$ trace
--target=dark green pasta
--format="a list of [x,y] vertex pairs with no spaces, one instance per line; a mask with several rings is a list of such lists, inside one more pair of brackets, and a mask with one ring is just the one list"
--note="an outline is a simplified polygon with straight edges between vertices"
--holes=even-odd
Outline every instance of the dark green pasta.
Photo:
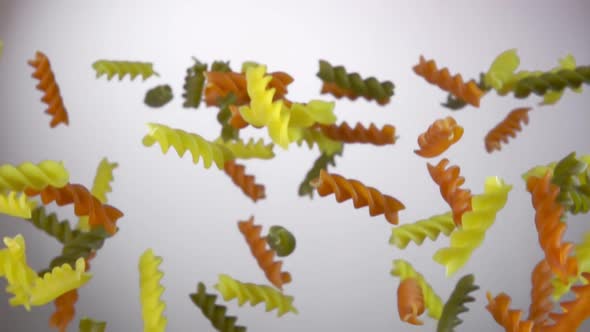
[[198,307],[199,307],[203,314],[211,323],[217,331],[224,332],[246,332],[246,327],[235,325],[238,318],[231,316],[226,316],[227,307],[216,304],[217,295],[207,294],[205,285],[201,282],[199,282],[197,288],[197,292],[189,295],[193,303]]
[[144,101],[145,104],[151,107],[155,107],[155,108],[163,106],[173,99],[173,95],[171,87],[168,85],[159,85],[147,91]]
[[583,83],[590,84],[590,66],[581,66],[574,69],[563,69],[556,72],[548,72],[538,76],[529,76],[517,81],[513,89],[515,97],[520,98],[524,98],[528,96],[532,93],[542,96],[546,94],[549,91],[561,91],[568,87],[574,89],[580,87]]
[[560,187],[560,192],[557,197],[557,201],[572,214],[587,213],[590,209],[590,170],[585,162],[581,161],[576,157],[576,153],[572,152],[556,164],[553,174],[552,182],[556,185]]
[[235,103],[236,98],[234,94],[230,92],[230,93],[220,100],[219,107],[219,111],[217,117],[218,122],[222,125],[221,133],[221,137],[224,141],[235,140],[239,139],[239,130],[233,127],[229,124],[229,120],[231,117],[231,112],[229,106]]
[[270,247],[276,252],[278,257],[284,257],[289,255],[295,250],[296,246],[296,240],[292,233],[283,227],[274,225],[270,227],[266,240]]
[[188,108],[198,108],[200,104],[205,82],[205,73],[204,73],[207,69],[207,64],[201,62],[197,59],[193,57],[194,65],[187,69],[184,87],[183,85],[184,92],[182,96],[184,99],[183,107]]
[[33,210],[30,219],[26,219],[39,229],[44,231],[47,234],[53,237],[62,243],[68,242],[80,233],[76,230],[72,230],[69,220],[60,221],[55,213],[47,215],[44,205]]
[[[459,110],[465,107],[467,104],[466,102],[459,98],[457,98],[450,93],[447,95],[447,99],[446,103],[441,103],[442,106],[451,110]],[[480,77],[479,81],[477,85],[481,90],[486,92],[490,90],[490,88],[485,85],[484,79],[485,75],[484,73],[480,73]]]
[[347,73],[346,69],[342,66],[333,66],[328,62],[324,60],[319,60],[319,71],[317,75],[322,81],[335,84],[342,89],[354,92],[357,95],[370,99],[374,99],[381,103],[386,103],[394,94],[395,85],[391,81],[379,82],[375,77],[371,77],[364,79],[357,73]]
[[299,191],[298,192],[299,196],[308,196],[312,199],[315,189],[311,186],[310,182],[314,179],[319,177],[320,171],[322,169],[326,170],[329,165],[335,166],[335,155],[343,155],[341,150],[340,152],[332,155],[322,154],[317,158],[312,167],[308,172],[299,187]]
[[437,327],[437,332],[454,332],[456,327],[463,322],[458,316],[460,314],[468,311],[468,309],[464,304],[476,300],[468,294],[480,288],[474,284],[474,276],[471,274],[463,277],[458,281],[453,291],[444,306]]
[[98,321],[85,317],[80,320],[79,325],[79,332],[104,332],[106,329],[106,322]]
[[212,63],[211,68],[210,70],[213,72],[232,72],[229,61],[226,62],[217,60]]

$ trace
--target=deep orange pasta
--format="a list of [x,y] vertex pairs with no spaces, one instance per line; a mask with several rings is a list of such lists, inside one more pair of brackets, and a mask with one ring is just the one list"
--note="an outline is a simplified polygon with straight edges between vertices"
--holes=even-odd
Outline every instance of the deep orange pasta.
[[528,108],[518,108],[511,111],[501,122],[488,132],[484,139],[486,151],[490,153],[496,150],[501,150],[501,143],[508,143],[508,137],[516,138],[516,133],[522,130],[521,123],[528,124],[529,121],[528,112],[532,109]]
[[535,267],[531,275],[531,301],[528,319],[534,323],[533,332],[541,331],[545,326],[549,325],[549,315],[553,307],[553,303],[551,299],[553,288],[551,281],[553,277],[553,274],[549,265],[545,259],[542,259]]
[[232,179],[233,183],[237,185],[243,192],[255,202],[261,199],[265,198],[265,189],[264,185],[256,184],[254,176],[248,175],[245,174],[245,166],[237,164],[235,161],[231,160],[224,163],[224,170],[227,175]]
[[421,287],[417,280],[414,278],[408,278],[400,282],[397,292],[397,300],[398,312],[401,320],[412,325],[423,325],[423,322],[418,318],[425,310],[424,299]]
[[440,188],[440,192],[444,200],[448,203],[452,210],[453,214],[453,219],[456,225],[460,227],[462,215],[466,212],[471,210],[471,200],[472,196],[470,191],[459,187],[464,183],[465,179],[460,174],[460,168],[456,166],[447,167],[449,160],[444,158],[435,166],[427,163],[428,170],[433,180]]
[[317,125],[326,136],[334,140],[346,143],[369,143],[375,145],[379,145],[394,144],[396,140],[395,131],[395,127],[391,125],[385,125],[380,129],[376,127],[372,122],[368,128],[365,128],[361,123],[357,123],[354,128],[350,127],[346,121],[339,125]]
[[[219,100],[226,97],[229,93],[233,93],[236,98],[235,105],[240,106],[248,104],[250,101],[247,91],[246,75],[242,73],[230,72],[222,72],[214,71],[206,73],[207,80],[207,84],[205,88],[205,103],[209,106],[219,105]],[[288,85],[293,82],[293,78],[289,74],[282,72],[275,72],[268,74],[273,77],[269,84],[269,88],[274,88],[276,91],[274,97],[275,100],[283,99],[287,92]]]
[[532,332],[534,324],[531,320],[521,320],[522,315],[522,311],[510,309],[511,297],[503,293],[493,298],[489,292],[487,294],[488,304],[486,308],[491,314],[495,320],[500,326],[504,327],[507,332]]
[[429,127],[425,133],[421,134],[418,138],[419,149],[413,151],[418,155],[426,158],[430,158],[438,156],[448,149],[452,145],[461,139],[464,131],[463,128],[456,123],[455,119],[449,116],[443,119],[438,119]]
[[35,59],[27,61],[35,70],[32,76],[40,81],[36,88],[44,92],[44,95],[41,100],[48,105],[48,107],[45,112],[53,117],[50,123],[51,129],[62,123],[69,125],[69,118],[61,96],[59,87],[57,83],[48,58],[44,53],[37,51],[35,55]]

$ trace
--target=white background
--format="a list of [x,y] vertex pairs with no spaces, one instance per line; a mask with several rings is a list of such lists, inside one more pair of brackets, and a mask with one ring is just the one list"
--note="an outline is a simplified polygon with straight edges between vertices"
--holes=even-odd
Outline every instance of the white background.
[[[252,331],[433,331],[436,323],[425,316],[425,327],[403,325],[397,316],[396,293],[398,281],[389,275],[392,259],[403,258],[412,262],[445,300],[462,274],[474,273],[481,289],[458,331],[501,331],[486,310],[485,291],[510,293],[514,308],[528,309],[531,269],[542,258],[533,221],[534,212],[520,175],[530,167],[561,158],[571,151],[588,154],[589,93],[567,93],[556,107],[538,107],[539,97],[520,100],[491,93],[483,98],[480,109],[469,107],[453,114],[438,105],[447,95],[412,72],[421,54],[470,79],[486,69],[499,52],[518,47],[522,69],[550,69],[566,54],[573,53],[581,65],[590,63],[590,47],[587,41],[589,3],[584,1],[394,1],[90,1],[0,1],[0,6],[0,37],[6,44],[0,63],[0,163],[17,163],[47,159],[64,160],[74,182],[91,186],[96,166],[103,156],[119,163],[109,201],[126,214],[119,222],[120,232],[108,241],[92,263],[93,280],[81,290],[73,331],[82,315],[108,321],[108,331],[140,331],[142,327],[139,300],[137,263],[141,252],[150,247],[165,260],[162,265],[170,331],[209,331],[213,328],[187,297],[201,280],[212,290],[220,272],[245,282],[266,283],[235,224],[253,215],[265,228],[280,223],[297,235],[297,250],[283,263],[294,279],[284,290],[294,297],[300,314],[278,318],[261,307],[251,308],[229,303],[229,312]],[[140,144],[148,122],[157,122],[195,132],[213,140],[219,133],[215,109],[183,110],[180,89],[192,55],[203,61],[229,60],[236,70],[242,62],[251,59],[291,74],[296,80],[289,88],[289,98],[298,102],[320,97],[321,82],[315,77],[319,58],[396,84],[395,96],[386,108],[364,101],[338,101],[336,111],[340,121],[395,125],[400,139],[394,146],[348,145],[334,172],[360,180],[400,199],[408,208],[399,215],[407,223],[449,210],[426,171],[426,161],[413,153],[417,137],[436,119],[452,114],[465,129],[464,138],[443,155],[461,167],[468,188],[481,193],[485,176],[498,175],[514,186],[506,206],[469,263],[452,278],[446,279],[443,268],[430,259],[435,250],[448,244],[448,238],[401,251],[387,244],[391,229],[383,217],[369,218],[367,209],[354,210],[351,202],[336,204],[334,197],[309,199],[297,197],[297,187],[319,152],[295,146],[269,161],[247,161],[247,170],[266,186],[267,199],[254,205],[224,174],[170,154],[163,157],[158,147],[146,148]],[[27,62],[38,49],[48,54],[70,116],[70,126],[51,129]],[[44,268],[60,250],[58,243],[18,218],[1,217],[0,236],[22,234],[27,238],[29,261],[36,269]],[[97,59],[152,61],[161,77],[142,82],[96,80],[91,65]],[[498,153],[485,153],[483,136],[514,107],[532,106],[530,125]],[[27,311],[9,307],[7,294],[0,303],[0,331],[45,331],[53,305]],[[146,89],[165,83],[171,85],[176,98],[161,110],[148,109],[142,102]],[[578,242],[589,227],[587,217],[570,218],[567,239]],[[49,206],[63,218],[73,218],[72,209]],[[263,137],[266,133],[247,129],[243,136]]]

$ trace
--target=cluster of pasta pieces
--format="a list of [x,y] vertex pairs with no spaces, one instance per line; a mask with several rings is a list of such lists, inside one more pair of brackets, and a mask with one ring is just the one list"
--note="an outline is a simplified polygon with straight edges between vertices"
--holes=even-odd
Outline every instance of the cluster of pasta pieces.
[[[448,278],[462,269],[485,239],[485,235],[506,203],[513,186],[496,176],[486,177],[482,193],[476,194],[465,188],[460,167],[443,157],[435,164],[426,163],[426,169],[450,210],[412,223],[400,223],[399,215],[406,207],[400,200],[358,180],[348,178],[328,170],[342,154],[345,144],[392,145],[397,141],[396,126],[338,122],[334,102],[317,99],[301,102],[287,99],[288,89],[295,79],[283,71],[268,72],[266,66],[250,61],[243,63],[240,71],[234,71],[229,62],[215,61],[209,65],[194,58],[184,77],[182,108],[216,107],[221,131],[214,139],[159,123],[147,123],[148,131],[141,141],[146,148],[158,144],[165,155],[172,147],[181,158],[188,151],[194,163],[222,170],[247,198],[256,203],[266,198],[265,186],[256,182],[254,176],[246,173],[245,159],[269,160],[275,156],[275,144],[285,150],[293,144],[317,146],[319,155],[299,187],[298,196],[334,196],[337,202],[351,201],[354,209],[367,208],[371,217],[382,216],[393,227],[389,243],[404,250],[411,242],[420,245],[427,239],[434,241],[442,236],[450,238],[450,244],[433,254],[433,260],[445,268]],[[0,249],[0,276],[7,279],[10,305],[29,308],[54,302],[55,310],[49,319],[49,326],[65,332],[75,317],[78,292],[91,278],[89,263],[110,238],[118,233],[118,223],[124,213],[106,202],[118,163],[103,158],[98,165],[92,188],[70,183],[69,173],[62,162],[50,160],[0,166],[0,213],[23,219],[63,245],[61,253],[50,261],[47,269],[36,272],[27,264],[25,240],[21,235],[4,238],[5,249]],[[531,273],[531,304],[528,318],[524,319],[521,311],[510,309],[511,296],[502,293],[494,297],[488,291],[486,308],[497,323],[507,331],[574,332],[590,314],[590,231],[580,244],[562,242],[568,214],[588,213],[590,209],[590,156],[578,157],[573,152],[561,160],[533,168],[523,174],[524,186],[530,192],[539,244],[545,255]],[[457,111],[468,105],[479,107],[484,96],[493,89],[501,96],[513,93],[518,99],[533,94],[543,96],[542,106],[556,104],[567,87],[580,93],[582,84],[590,82],[589,66],[577,66],[572,55],[560,60],[559,66],[548,71],[517,71],[520,60],[514,49],[500,54],[478,81],[472,79],[467,81],[421,56],[413,71],[430,83],[449,93],[444,107]],[[300,313],[294,305],[294,297],[286,294],[284,288],[295,281],[291,273],[283,270],[283,261],[296,249],[296,237],[283,226],[274,225],[265,233],[252,217],[237,223],[237,229],[266,281],[262,283],[243,282],[222,272],[214,288],[225,302],[236,300],[239,306],[265,304],[267,312],[276,311],[278,316]],[[475,299],[470,294],[480,289],[471,273],[461,277],[445,303],[424,277],[406,260],[393,260],[392,275],[400,279],[397,294],[399,320],[407,324],[422,325],[421,315],[425,313],[437,323],[437,332],[452,332],[462,321],[459,317]],[[320,59],[318,76],[322,82],[321,93],[354,101],[361,97],[380,106],[387,106],[393,97],[395,84],[349,72],[344,68]],[[165,331],[168,323],[165,311],[162,258],[147,248],[138,261],[141,312],[145,331]],[[435,120],[417,139],[416,155],[427,159],[439,157],[463,138],[464,128],[451,116]],[[40,81],[36,88],[43,91],[52,129],[61,123],[69,125],[69,118],[48,57],[38,51],[29,63],[35,70],[32,76]],[[246,331],[203,282],[197,282],[196,291],[188,296],[215,329],[222,332]],[[92,66],[98,78],[159,78],[152,62],[97,60]],[[485,148],[488,153],[497,150],[528,123],[530,107],[521,107],[512,111],[484,137]],[[146,91],[144,102],[149,108],[162,108],[175,98],[170,84],[159,84]],[[49,203],[73,206],[78,222],[76,226],[45,209]],[[79,322],[79,331],[106,331],[106,322],[84,317]],[[270,142],[242,138],[245,126],[267,131]],[[561,303],[562,312],[553,312],[554,304],[570,291],[575,295],[575,300]]]

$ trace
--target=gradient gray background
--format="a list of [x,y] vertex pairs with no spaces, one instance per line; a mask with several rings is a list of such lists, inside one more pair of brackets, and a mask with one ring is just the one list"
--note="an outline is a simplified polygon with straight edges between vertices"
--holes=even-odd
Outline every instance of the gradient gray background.
[[[588,154],[590,93],[576,94],[568,91],[558,106],[538,108],[539,97],[522,100],[490,94],[483,99],[481,108],[452,113],[438,105],[447,95],[412,72],[421,53],[465,77],[474,77],[487,68],[498,52],[518,47],[523,69],[552,68],[560,57],[572,52],[580,64],[590,63],[590,46],[587,40],[589,1],[411,1],[270,1],[1,1],[0,6],[0,37],[6,44],[0,63],[0,162],[17,164],[28,160],[63,159],[73,182],[91,185],[97,164],[103,156],[118,162],[110,202],[125,212],[117,236],[109,240],[92,264],[93,280],[80,291],[75,327],[83,315],[108,321],[108,331],[140,331],[142,327],[139,300],[137,263],[140,254],[149,246],[165,259],[162,265],[170,331],[212,331],[212,327],[187,298],[200,280],[212,288],[221,272],[242,281],[266,283],[235,224],[253,214],[264,227],[280,223],[295,233],[298,243],[297,251],[285,260],[285,269],[293,274],[293,282],[284,289],[295,297],[300,314],[277,318],[260,307],[252,308],[229,303],[229,312],[252,331],[434,331],[435,323],[426,316],[423,328],[401,324],[397,316],[396,291],[398,281],[389,275],[392,259],[403,258],[412,262],[445,300],[461,275],[474,272],[481,287],[460,331],[500,331],[485,309],[485,291],[510,293],[514,308],[528,309],[531,269],[542,258],[533,222],[534,211],[519,175],[531,166],[557,159],[572,151]],[[215,109],[186,110],[180,106],[183,77],[193,55],[204,61],[227,59],[237,69],[242,61],[253,60],[267,64],[270,70],[283,70],[296,77],[289,94],[291,100],[303,101],[318,97],[321,83],[315,76],[320,57],[363,74],[394,81],[397,87],[392,102],[384,108],[364,101],[339,101],[336,108],[339,120],[395,124],[401,139],[393,146],[348,145],[335,171],[374,186],[404,201],[407,208],[399,217],[405,223],[449,210],[426,171],[425,160],[413,154],[417,136],[436,119],[452,114],[465,129],[465,136],[444,155],[462,168],[467,188],[481,193],[485,176],[498,174],[514,186],[506,206],[473,258],[457,275],[447,280],[443,268],[430,259],[436,249],[449,244],[447,239],[400,251],[388,244],[391,228],[383,218],[370,218],[366,209],[354,210],[351,203],[337,204],[333,197],[312,200],[297,197],[297,187],[318,153],[297,147],[278,152],[273,161],[247,161],[247,167],[266,187],[268,199],[253,205],[222,172],[190,163],[190,156],[180,160],[173,152],[163,157],[158,147],[146,148],[140,144],[149,121],[193,131],[213,140],[219,133]],[[39,49],[49,56],[70,115],[70,126],[51,129],[27,62]],[[25,235],[30,262],[34,268],[43,268],[61,249],[55,241],[21,220],[2,216],[0,236]],[[533,105],[529,127],[499,153],[486,154],[482,138],[510,109]],[[95,80],[91,64],[98,59],[153,61],[160,77],[141,82]],[[8,306],[6,294],[0,302],[0,331],[45,331],[53,305],[27,311]],[[142,102],[146,89],[165,83],[172,85],[176,98],[161,110],[148,109]],[[587,217],[570,217],[567,239],[578,242],[587,228]],[[63,218],[74,216],[71,207],[55,208]],[[247,130],[243,134],[261,138],[265,133]]]

